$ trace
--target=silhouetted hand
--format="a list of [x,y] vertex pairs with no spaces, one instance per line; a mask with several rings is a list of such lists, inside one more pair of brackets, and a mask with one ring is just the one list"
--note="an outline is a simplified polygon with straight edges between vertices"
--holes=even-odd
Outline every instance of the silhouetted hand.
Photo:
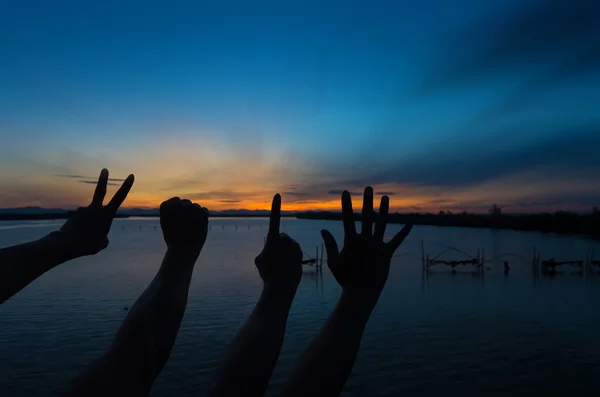
[[162,203],[160,207],[160,222],[164,238],[168,248],[177,248],[190,249],[197,254],[199,254],[207,238],[208,226],[208,218],[209,214],[207,209],[202,207],[198,204],[186,199],[181,200],[180,198],[174,197]]
[[117,211],[126,198],[134,182],[134,175],[129,175],[117,192],[107,205],[103,207],[103,201],[106,195],[108,179],[108,169],[102,169],[91,204],[89,206],[79,208],[73,216],[69,218],[65,224],[61,227],[57,233],[65,238],[70,249],[73,257],[77,257],[95,254],[108,246],[108,234]]
[[293,288],[297,288],[302,276],[302,251],[298,243],[284,233],[279,232],[280,226],[281,198],[278,193],[273,198],[270,216],[270,224],[265,246],[260,254],[256,257],[255,262],[261,277],[266,284],[274,285]]
[[329,231],[323,229],[321,233],[326,247],[328,265],[336,279],[345,291],[365,293],[378,297],[387,280],[392,256],[410,232],[412,225],[407,225],[386,244],[383,240],[386,226],[389,207],[389,199],[386,195],[381,198],[380,210],[374,235],[372,231],[373,219],[373,190],[370,186],[364,190],[364,197],[362,213],[362,227],[361,234],[356,233],[351,197],[348,191],[344,191],[342,195],[342,206],[344,230],[345,237],[343,250],[339,252],[336,241]]

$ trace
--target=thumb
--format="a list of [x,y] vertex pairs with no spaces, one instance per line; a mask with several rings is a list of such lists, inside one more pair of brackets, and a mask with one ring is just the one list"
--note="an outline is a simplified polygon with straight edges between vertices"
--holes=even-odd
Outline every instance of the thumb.
[[321,235],[324,241],[325,248],[327,253],[327,258],[328,264],[336,258],[339,254],[339,250],[336,242],[334,238],[329,231],[325,230],[321,230]]

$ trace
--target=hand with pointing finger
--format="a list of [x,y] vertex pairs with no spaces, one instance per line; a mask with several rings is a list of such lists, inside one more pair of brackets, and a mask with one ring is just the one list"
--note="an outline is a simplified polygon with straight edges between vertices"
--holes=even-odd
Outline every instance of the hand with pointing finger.
[[106,195],[108,180],[108,170],[102,169],[91,204],[86,207],[79,208],[76,212],[59,230],[56,234],[64,238],[70,248],[73,258],[95,254],[102,250],[108,246],[108,234],[117,211],[126,198],[134,182],[134,176],[130,174],[108,204],[104,206],[103,202]]
[[356,231],[350,193],[345,190],[342,195],[342,205],[344,232],[344,246],[340,253],[335,240],[329,231],[323,229],[321,233],[326,247],[328,265],[336,279],[344,291],[354,293],[365,293],[377,299],[387,280],[392,256],[410,232],[412,225],[407,225],[387,243],[383,241],[386,227],[389,207],[389,199],[386,195],[382,197],[374,234],[373,230],[373,191],[372,187],[366,187],[364,193],[362,216],[362,229],[360,235]]
[[225,396],[230,397],[264,396],[283,344],[289,312],[302,275],[302,252],[298,244],[287,235],[280,233],[281,195],[275,194],[272,203],[268,235],[262,252],[255,258],[255,264],[264,283],[261,295],[253,311],[228,347],[222,366],[218,373],[214,387],[208,396],[217,397]]
[[255,262],[261,277],[266,285],[272,285],[290,287],[295,291],[300,281],[302,274],[302,259],[303,255],[299,244],[286,234],[279,232],[280,227],[281,199],[280,195],[276,194],[273,199],[271,208],[269,229],[265,245],[261,253],[256,257]]

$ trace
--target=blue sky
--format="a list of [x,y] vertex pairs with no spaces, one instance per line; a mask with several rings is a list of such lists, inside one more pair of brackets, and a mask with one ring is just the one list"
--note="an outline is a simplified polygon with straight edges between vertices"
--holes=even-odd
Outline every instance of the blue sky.
[[391,200],[398,210],[428,209],[481,210],[495,202],[517,211],[584,209],[600,203],[600,187],[597,181],[600,114],[600,53],[600,30],[592,19],[600,9],[592,0],[507,1],[312,1],[139,2],[23,1],[0,4],[0,135],[1,139],[0,208],[25,205],[70,206],[85,204],[92,186],[75,178],[60,178],[55,175],[73,174],[93,178],[105,165],[117,179],[135,172],[137,180],[127,206],[152,206],[174,194],[206,200],[214,206],[263,207],[275,191],[295,191],[283,200],[296,208],[331,208],[340,200],[327,192],[346,188],[355,191],[368,183],[403,198]]

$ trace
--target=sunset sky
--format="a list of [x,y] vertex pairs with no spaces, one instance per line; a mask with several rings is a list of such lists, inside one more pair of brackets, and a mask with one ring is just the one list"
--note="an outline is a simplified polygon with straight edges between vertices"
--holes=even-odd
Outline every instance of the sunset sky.
[[267,209],[274,192],[283,195],[283,209],[339,209],[339,195],[344,188],[358,195],[370,183],[377,193],[390,195],[392,211],[484,211],[495,202],[509,212],[589,210],[600,201],[600,24],[596,23],[600,8],[598,0],[552,0],[240,1],[40,1],[21,0],[0,3],[0,208],[30,206],[70,208],[88,203],[101,168],[106,167],[117,180],[133,172],[137,180],[124,207],[155,207],[173,195],[190,198],[212,209]]

